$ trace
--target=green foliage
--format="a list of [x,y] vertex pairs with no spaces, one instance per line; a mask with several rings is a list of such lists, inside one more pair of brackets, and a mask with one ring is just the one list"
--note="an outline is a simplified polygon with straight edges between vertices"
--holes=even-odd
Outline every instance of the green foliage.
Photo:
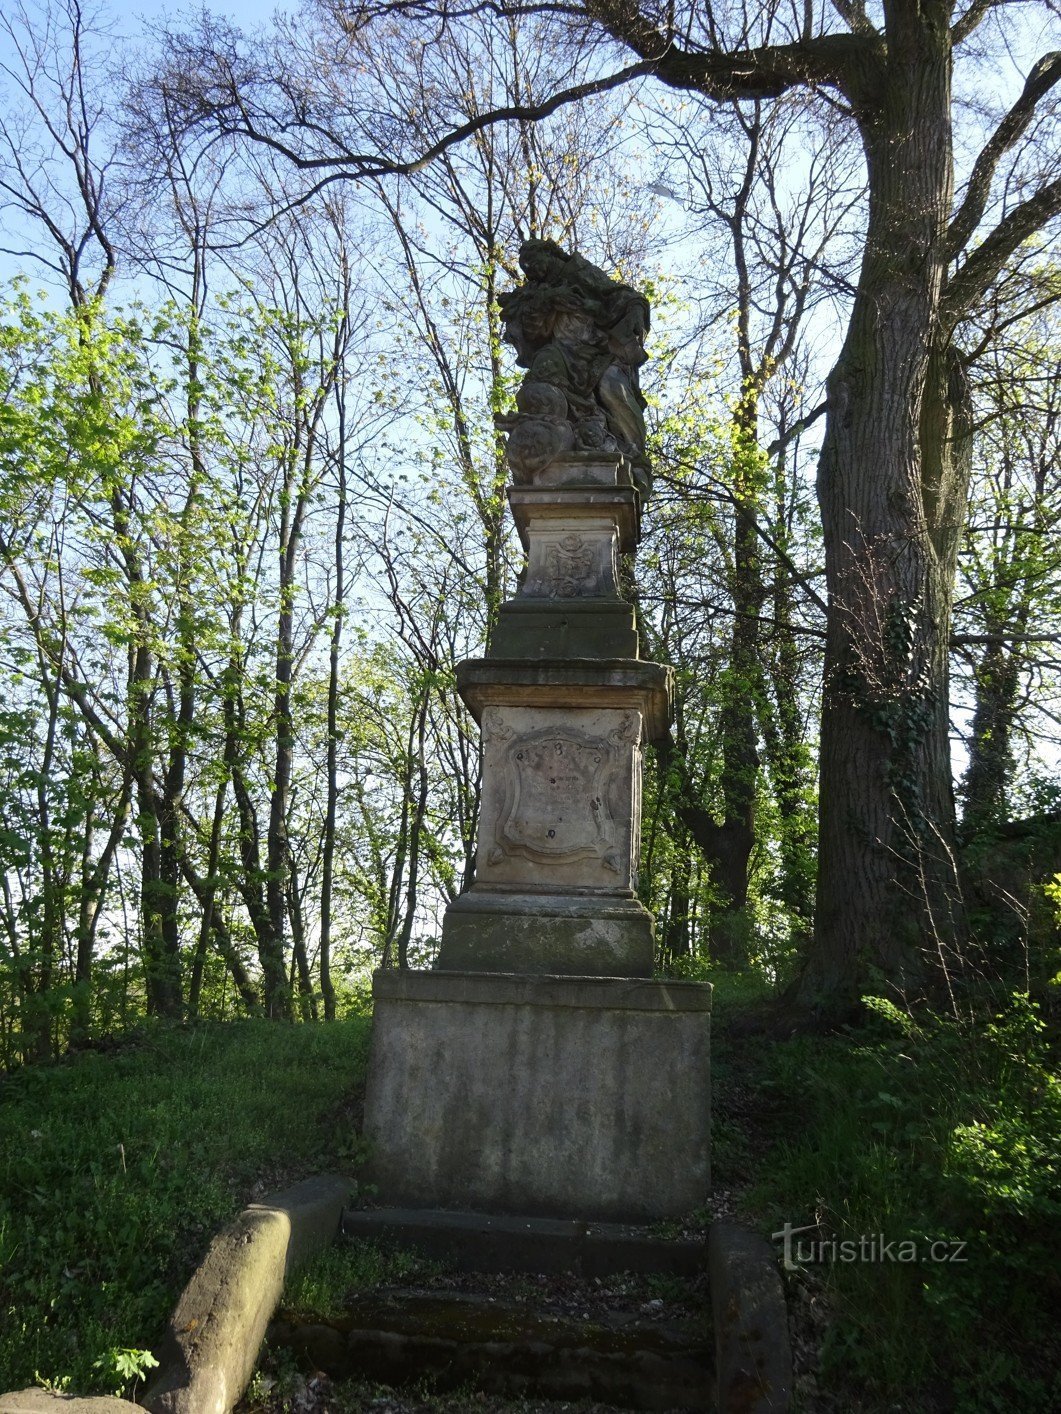
[[259,1020],[150,1031],[110,1053],[88,1053],[65,1063],[25,1068],[0,1081],[0,1388],[17,1388],[40,1379],[69,1382],[78,1392],[114,1391],[117,1380],[135,1379],[146,1367],[143,1350],[158,1340],[176,1296],[217,1228],[248,1201],[252,1184],[262,1180],[270,1188],[337,1164],[337,1150],[350,1136],[351,1121],[335,1113],[347,1090],[362,1080],[369,1022],[362,1017],[323,1027],[282,1027]]
[[105,1377],[114,1377],[117,1381],[113,1392],[120,1396],[130,1383],[137,1383],[145,1378],[150,1370],[157,1367],[159,1362],[149,1350],[114,1348],[106,1352],[93,1362],[94,1368],[100,1370]]
[[[1017,993],[998,1014],[962,1023],[929,1014],[907,1015],[886,999],[866,999],[870,1021],[864,1029],[823,1040],[797,1039],[771,1048],[757,1082],[779,1104],[785,1130],[750,1197],[750,1208],[771,1231],[808,1225],[816,1239],[857,1241],[863,1237],[918,1243],[919,1261],[866,1260],[815,1265],[816,1278],[824,1282],[833,1318],[823,1357],[828,1380],[856,1407],[876,1410],[943,1383],[954,1391],[956,1409],[967,1411],[1054,1408],[1061,1393],[1057,1375],[1061,1350],[1052,1313],[1061,1298],[1055,1249],[1061,1209],[1061,1087],[1045,1027],[1029,998]],[[942,1243],[939,1260],[924,1258],[932,1242]]]
[[350,1242],[325,1249],[286,1286],[283,1300],[284,1308],[298,1315],[332,1319],[343,1315],[352,1293],[434,1271],[436,1267],[413,1252],[402,1250],[386,1252],[369,1242]]

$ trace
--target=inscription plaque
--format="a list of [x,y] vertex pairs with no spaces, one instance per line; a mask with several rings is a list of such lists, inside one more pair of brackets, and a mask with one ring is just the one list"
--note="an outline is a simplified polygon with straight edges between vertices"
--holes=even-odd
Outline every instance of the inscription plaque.
[[612,871],[618,871],[617,830],[611,793],[619,770],[619,742],[589,735],[572,728],[551,726],[508,740],[503,757],[505,800],[496,828],[495,843],[488,860],[496,864],[507,854],[516,854],[541,863],[599,859]]

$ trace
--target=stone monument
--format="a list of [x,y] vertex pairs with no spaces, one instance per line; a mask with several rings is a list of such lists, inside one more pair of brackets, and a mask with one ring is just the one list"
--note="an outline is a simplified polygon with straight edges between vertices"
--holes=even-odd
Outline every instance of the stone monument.
[[709,985],[653,981],[654,923],[637,897],[642,747],[669,729],[670,671],[640,658],[634,611],[620,593],[619,557],[634,553],[650,481],[639,374],[651,312],[643,295],[549,241],[527,241],[520,254],[526,282],[500,300],[507,336],[525,373],[508,429],[509,503],[528,560],[517,595],[502,608],[485,658],[458,664],[457,686],[482,729],[484,775],[474,883],[446,911],[438,960],[432,972],[378,972],[374,982],[375,1018],[365,1117],[375,1179],[383,1199],[415,1204],[570,1217],[634,1219],[682,1215],[704,1202],[709,1174]]

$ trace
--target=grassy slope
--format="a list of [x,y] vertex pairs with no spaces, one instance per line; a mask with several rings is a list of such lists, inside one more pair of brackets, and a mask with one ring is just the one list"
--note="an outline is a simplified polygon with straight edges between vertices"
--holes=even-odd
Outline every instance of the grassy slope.
[[46,1380],[82,1393],[116,1390],[121,1349],[149,1347],[157,1341],[174,1300],[216,1229],[252,1197],[300,1176],[343,1166],[357,1143],[343,1099],[363,1081],[369,1022],[356,1017],[333,1025],[289,1027],[251,1021],[148,1032],[108,1054],[87,1053],[62,1063],[20,1071],[0,1081],[0,1391]]
[[[769,1042],[760,1034],[741,1034],[741,1019],[755,1002],[746,979],[720,979],[715,1054],[714,1175],[717,1186],[733,1190],[742,1216],[765,1233],[809,1224],[803,1243],[882,1236],[894,1245],[885,1261],[871,1245],[868,1259],[844,1261],[838,1249],[804,1247],[810,1262],[787,1276],[791,1310],[823,1312],[823,1327],[797,1319],[797,1329],[821,1346],[816,1370],[803,1383],[804,1408],[856,1411],[959,1411],[963,1414],[1040,1414],[1061,1408],[1061,1276],[1056,1251],[1061,1232],[1061,1086],[1057,1078],[1057,1045],[1024,998],[1002,999],[998,1015],[962,1025],[929,1016],[913,1019],[880,1003],[865,1027],[836,1035]],[[931,1241],[965,1244],[936,1250],[960,1260],[922,1260]],[[917,1261],[898,1260],[903,1241],[917,1242]]]
[[[768,1234],[784,1223],[818,1223],[822,1236],[965,1240],[968,1260],[960,1264],[820,1263],[788,1277],[795,1310],[810,1296],[830,1313],[816,1387],[804,1409],[1042,1412],[1061,1407],[1057,1242],[1061,1225],[1061,1088],[1056,1077],[1056,1049],[1025,1004],[1011,1003],[1000,1020],[967,1027],[884,1012],[858,1033],[774,1042],[740,1028],[762,999],[748,979],[717,979],[715,1177],[718,1188],[732,1190],[746,1219]],[[327,1026],[284,1027],[256,1021],[148,1032],[135,1043],[0,1080],[0,1390],[45,1378],[83,1392],[118,1388],[116,1351],[154,1344],[177,1294],[216,1228],[253,1195],[307,1173],[340,1167],[357,1153],[354,1116],[363,1078],[369,1023],[362,1018]]]

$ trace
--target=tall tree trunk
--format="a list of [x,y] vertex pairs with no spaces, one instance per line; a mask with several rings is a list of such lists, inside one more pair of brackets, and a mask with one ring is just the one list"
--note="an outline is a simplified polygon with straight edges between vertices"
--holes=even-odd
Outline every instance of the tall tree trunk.
[[[399,969],[408,968],[408,954],[418,901],[421,848],[423,830],[429,795],[429,780],[426,761],[426,735],[431,683],[425,678],[416,721],[415,747],[409,762],[409,793],[412,798],[412,809],[410,814],[407,865],[407,879],[404,920],[397,940],[397,957]],[[415,773],[416,791],[413,797],[413,779]]]
[[813,813],[811,806],[812,770],[797,693],[799,654],[786,616],[787,608],[775,593],[775,644],[767,667],[774,698],[770,703],[765,689],[761,694],[760,721],[768,769],[781,823],[779,846],[780,864],[780,900],[788,912],[794,941],[803,946],[810,935],[813,919],[815,862]]
[[40,867],[40,903],[36,966],[32,985],[23,999],[24,1051],[28,1058],[37,1061],[49,1059],[53,1051],[51,991],[61,944],[63,923],[62,914],[61,883],[57,866],[50,794],[59,712],[59,670],[53,682],[45,659],[39,654],[38,659],[48,706],[44,746],[37,786],[38,824],[38,848]]
[[245,727],[240,682],[241,666],[235,654],[226,669],[223,689],[224,697],[225,741],[224,758],[233,786],[239,820],[239,846],[242,869],[238,878],[238,888],[247,910],[254,931],[262,977],[266,1016],[290,1018],[290,992],[284,958],[282,929],[277,933],[267,906],[263,879],[259,827],[255,804],[241,765],[239,743]]
[[113,860],[127,827],[132,783],[128,770],[125,775],[109,833],[104,847],[94,866],[90,858],[92,831],[87,820],[81,875],[77,930],[70,1044],[72,1049],[88,1040],[91,1028],[92,978],[96,936]]
[[672,964],[683,958],[691,957],[693,949],[690,902],[690,882],[692,870],[691,842],[681,822],[677,821],[672,828],[672,843],[673,851],[670,868],[670,879],[665,920],[659,949],[665,964]]
[[739,968],[747,964],[750,930],[747,914],[750,862],[755,840],[755,809],[759,767],[757,699],[761,680],[759,619],[765,595],[756,522],[761,512],[761,469],[757,443],[757,394],[754,385],[747,382],[734,424],[734,530],[731,590],[733,617],[719,726],[722,755],[721,788],[724,816],[716,837],[711,876],[724,897],[711,919],[711,953],[723,967]]
[[[814,882],[816,869],[815,826],[812,809],[813,764],[798,695],[801,672],[801,656],[793,629],[793,598],[788,566],[775,564],[772,594],[773,625],[764,657],[765,681],[759,695],[760,723],[767,765],[780,818],[780,899],[789,916],[792,939],[802,953],[813,928]],[[785,461],[783,455],[776,470],[776,509],[774,534],[780,547],[787,552],[785,524]]]
[[293,960],[297,969],[299,1013],[303,1022],[317,1021],[318,1017],[317,1000],[314,991],[305,935],[305,926],[302,899],[295,859],[291,857],[289,863],[287,886],[287,906],[291,929]]
[[337,445],[338,499],[336,513],[334,548],[335,581],[332,629],[330,639],[327,705],[326,802],[322,852],[321,913],[319,953],[319,973],[325,1020],[332,1021],[336,1016],[336,996],[331,974],[331,937],[334,861],[338,798],[338,709],[340,653],[345,609],[345,540],[347,503],[346,428],[346,389],[339,383],[336,392],[338,414]]
[[[217,898],[217,880],[213,873],[205,880],[198,874],[185,852],[180,859],[182,874],[200,904],[204,928],[208,928],[206,935],[201,932],[194,964],[198,971],[193,971],[193,988],[190,992],[189,1014],[198,1015],[201,991],[202,967],[209,938],[213,937],[220,955],[228,969],[247,1015],[260,1015],[261,1005],[257,988],[244,966],[225,920]],[[213,863],[216,870],[216,855]]]
[[178,957],[180,948],[179,913],[182,850],[181,816],[187,767],[188,747],[194,729],[196,698],[196,656],[197,618],[191,582],[193,551],[194,518],[204,472],[201,425],[201,337],[199,314],[204,278],[201,248],[195,246],[185,373],[186,391],[186,426],[191,469],[187,493],[178,526],[176,552],[177,712],[171,721],[168,757],[162,783],[159,813],[161,886],[169,902],[162,925],[166,956]]
[[277,1019],[292,1019],[291,985],[282,966],[287,918],[287,898],[290,851],[288,816],[295,743],[291,698],[294,658],[294,617],[295,577],[302,525],[310,491],[314,437],[311,425],[297,463],[293,451],[287,464],[281,498],[281,517],[278,549],[279,571],[279,608],[276,640],[274,713],[275,727],[275,754],[266,847],[265,894],[270,953],[281,960],[281,966],[265,977],[265,1002],[267,1015]]
[[[984,650],[975,672],[976,698],[969,742],[969,759],[962,785],[964,799],[963,828],[969,830],[1005,818],[1007,791],[1014,766],[1012,737],[1023,665],[1022,655],[1000,637],[990,641]],[[997,626],[998,632],[1007,634],[1007,639],[1024,631],[1027,623],[1027,612],[1016,616],[1015,622]]]
[[964,496],[961,465],[945,435],[962,412],[939,322],[946,228],[952,193],[948,8],[937,4],[891,7],[886,68],[871,119],[862,120],[871,192],[865,253],[847,337],[829,381],[829,411],[818,477],[831,613],[827,633],[821,749],[819,868],[815,937],[797,993],[802,1003],[838,1013],[855,1005],[861,990],[879,977],[897,994],[919,993],[964,941],[964,919],[954,880],[954,811],[949,759],[947,651],[954,564]]
[[115,485],[110,496],[113,531],[124,565],[134,630],[129,656],[127,741],[136,796],[138,826],[141,842],[141,877],[140,902],[143,960],[149,1014],[176,1019],[182,1010],[179,940],[176,924],[177,900],[163,879],[161,823],[154,780],[154,741],[152,713],[155,668],[146,580],[135,538],[130,509],[120,486]]

